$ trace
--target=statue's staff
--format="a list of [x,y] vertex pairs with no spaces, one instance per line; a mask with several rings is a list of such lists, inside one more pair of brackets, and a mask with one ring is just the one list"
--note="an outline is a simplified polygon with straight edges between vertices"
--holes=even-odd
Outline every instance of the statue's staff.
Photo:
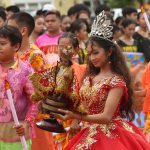
[[[19,125],[19,123],[15,108],[13,99],[11,89],[10,91],[10,86],[8,82],[9,81],[5,81],[5,86],[7,94],[8,99],[12,114],[15,124],[15,125]],[[20,139],[22,144],[23,150],[27,150],[27,144],[25,138],[25,136],[20,136]]]

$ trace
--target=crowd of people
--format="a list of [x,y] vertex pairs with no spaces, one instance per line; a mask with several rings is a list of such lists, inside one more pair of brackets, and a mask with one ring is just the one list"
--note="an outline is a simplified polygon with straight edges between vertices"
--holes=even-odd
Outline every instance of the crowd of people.
[[[60,150],[64,149],[69,150],[100,150],[98,149],[108,150],[113,148],[117,150],[131,150],[135,149],[140,150],[150,150],[150,62],[150,32],[142,12],[138,12],[136,8],[129,6],[122,8],[122,16],[117,17],[114,21],[112,10],[107,6],[103,5],[97,6],[94,18],[86,5],[82,4],[77,4],[68,9],[67,15],[61,14],[54,6],[48,5],[49,6],[37,11],[35,16],[31,16],[28,12],[21,12],[17,6],[13,5],[6,8],[0,6],[0,150],[21,150],[22,146],[19,137],[24,135],[29,149],[34,150]],[[59,111],[65,115],[55,114],[42,114],[39,109],[39,103],[32,100],[32,95],[35,91],[31,80],[30,75],[52,68],[58,65],[58,61],[61,65],[58,75],[63,77],[63,72],[64,66],[71,66],[78,81],[80,102],[86,109],[88,113],[78,113],[74,111],[59,109]],[[50,115],[54,115],[62,123],[65,128],[70,128],[66,133],[54,133],[39,129],[36,124],[39,120],[50,117]],[[13,97],[15,107],[20,124],[15,126],[9,104],[6,89],[6,82],[9,83]]]

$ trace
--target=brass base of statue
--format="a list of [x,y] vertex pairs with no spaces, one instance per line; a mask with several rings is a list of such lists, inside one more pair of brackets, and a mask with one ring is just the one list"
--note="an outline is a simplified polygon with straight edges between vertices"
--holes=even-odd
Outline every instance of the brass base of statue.
[[[42,102],[41,107],[42,112],[46,113],[47,114],[55,113],[59,114],[64,115],[64,114],[58,111],[59,108],[64,109],[68,106],[63,102],[62,98],[60,101],[58,98],[54,98],[49,96],[46,100]],[[37,127],[43,130],[45,130],[51,132],[60,133],[64,133],[66,132],[62,124],[59,122],[52,116],[52,118],[48,119],[41,120],[41,121],[36,123]]]
[[51,119],[44,119],[36,123],[36,126],[41,129],[44,130],[51,132],[60,133],[65,133],[66,132],[62,124],[59,122],[54,118],[49,118]]

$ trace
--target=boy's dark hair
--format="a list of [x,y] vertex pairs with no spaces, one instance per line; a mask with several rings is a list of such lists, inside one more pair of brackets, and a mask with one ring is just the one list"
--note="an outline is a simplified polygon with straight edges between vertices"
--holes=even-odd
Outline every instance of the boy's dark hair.
[[113,29],[112,30],[113,34],[117,31],[121,31],[121,30],[117,25],[113,25]]
[[5,11],[0,10],[0,18],[2,18],[5,22],[6,18],[6,14]]
[[5,11],[5,7],[1,6],[0,7],[0,11]]
[[77,13],[81,11],[86,11],[89,16],[90,16],[91,13],[88,7],[84,4],[77,4],[71,7],[70,8],[67,13],[68,16],[70,16]]
[[20,13],[16,13],[12,15],[9,19],[10,20],[15,20],[18,26],[21,27],[27,27],[28,31],[28,36],[30,36],[35,26],[34,18],[29,14],[25,12],[18,12]]
[[110,7],[105,4],[101,5],[100,5],[96,8],[95,13],[95,15],[97,15],[104,10],[105,11],[110,11]]
[[128,6],[126,8],[125,6],[122,10],[122,14],[125,18],[127,15],[131,15],[133,13],[137,13],[137,11],[134,7]]
[[142,14],[142,12],[139,12],[137,15],[137,20],[139,20]]
[[59,11],[57,10],[51,10],[53,11],[49,11],[45,13],[45,17],[49,15],[56,15],[57,18],[61,19],[61,15]]
[[6,11],[10,11],[14,13],[16,13],[20,12],[20,11],[19,7],[15,5],[11,5],[11,6],[6,7]]
[[120,24],[123,19],[123,16],[120,16],[115,19],[115,24],[118,25]]
[[87,32],[89,32],[89,27],[87,22],[83,19],[78,19],[76,20],[71,24],[70,31],[75,34],[76,31],[80,31],[80,30],[85,24],[87,27]]
[[43,11],[42,10],[42,9],[36,11],[36,16],[40,15],[44,15]]
[[130,19],[124,19],[121,24],[123,28],[124,27],[125,28],[131,24],[135,24],[136,26],[136,22],[134,20]]
[[15,44],[19,43],[21,47],[22,37],[22,36],[18,28],[8,25],[4,25],[4,26],[0,28],[0,37],[3,38],[8,38],[10,41],[12,46],[17,45]]

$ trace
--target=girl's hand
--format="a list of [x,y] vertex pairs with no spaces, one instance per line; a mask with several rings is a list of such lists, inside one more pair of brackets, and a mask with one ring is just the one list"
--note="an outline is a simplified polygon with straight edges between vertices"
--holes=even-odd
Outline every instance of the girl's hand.
[[76,114],[71,111],[59,109],[57,110],[61,112],[65,114],[64,115],[56,114],[57,113],[52,113],[56,118],[61,119],[65,121],[66,120],[73,119],[77,119],[78,118],[78,114]]
[[17,136],[23,136],[25,133],[25,129],[22,124],[18,124],[20,125],[15,125],[13,128],[15,129],[17,134],[19,135]]

